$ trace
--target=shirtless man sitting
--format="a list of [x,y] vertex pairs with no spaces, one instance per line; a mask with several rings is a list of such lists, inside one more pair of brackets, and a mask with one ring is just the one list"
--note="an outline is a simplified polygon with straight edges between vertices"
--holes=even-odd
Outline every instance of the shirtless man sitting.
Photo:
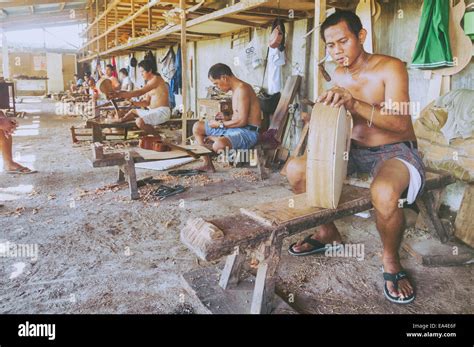
[[113,65],[109,64],[106,65],[105,73],[105,77],[111,80],[113,89],[117,91],[121,89],[120,88],[121,85],[117,77],[114,76],[115,68]]
[[14,174],[29,174],[37,172],[19,164],[13,160],[12,149],[12,136],[17,126],[16,122],[6,117],[4,113],[0,110],[0,148],[3,159],[3,165],[5,173]]
[[138,117],[136,121],[137,126],[149,134],[153,134],[158,136],[158,132],[153,127],[166,122],[170,119],[171,113],[169,105],[168,89],[166,84],[162,77],[157,72],[153,71],[151,62],[147,60],[143,60],[138,65],[140,72],[147,84],[142,88],[132,91],[120,91],[112,93],[109,97],[118,98],[124,98],[128,99],[145,95],[145,99],[137,102],[133,100],[132,106],[145,107],[149,109],[132,109],[121,118],[121,122],[126,122],[134,119]]
[[[259,102],[255,93],[252,87],[234,76],[229,66],[220,63],[212,66],[208,72],[208,76],[211,82],[225,93],[232,89],[232,103],[233,113],[230,120],[225,121],[221,114],[217,115],[216,120],[195,122],[193,129],[193,133],[197,141],[200,145],[204,145],[207,140],[213,141],[212,150],[218,152],[227,149],[250,149],[256,145],[258,138],[258,133],[261,123],[261,112]],[[210,156],[204,156],[205,161],[203,169],[207,171],[215,171]]]
[[[353,120],[352,143],[349,157],[348,170],[349,174],[356,172],[370,173],[374,178],[370,188],[372,203],[375,209],[376,223],[383,245],[384,287],[384,294],[387,299],[396,303],[408,303],[413,301],[415,297],[414,289],[401,265],[398,252],[405,227],[404,213],[398,202],[407,195],[408,203],[412,203],[423,189],[425,178],[423,163],[417,150],[416,139],[409,112],[400,107],[401,112],[384,108],[384,105],[409,105],[408,76],[406,68],[403,62],[393,57],[365,52],[363,46],[367,32],[362,27],[360,19],[353,12],[341,11],[328,17],[321,26],[321,35],[326,44],[327,51],[338,65],[333,77],[335,86],[321,95],[317,101],[335,107],[343,105],[351,113]],[[342,241],[341,236],[333,222],[319,227],[315,234],[290,246],[289,253],[293,255],[305,255],[324,252],[331,247],[339,248]],[[306,188],[306,157],[302,156],[288,163],[287,177],[295,193],[303,193]]]

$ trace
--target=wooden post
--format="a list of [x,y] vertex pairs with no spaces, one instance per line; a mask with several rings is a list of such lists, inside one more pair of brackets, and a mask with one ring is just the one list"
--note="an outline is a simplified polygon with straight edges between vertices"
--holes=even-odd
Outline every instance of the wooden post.
[[241,252],[240,248],[237,245],[233,254],[227,256],[226,262],[219,281],[219,286],[224,289],[232,289],[237,285],[239,281],[239,277],[242,265],[245,260],[245,252]]
[[152,8],[148,8],[148,29],[151,30],[152,28]]
[[181,18],[181,48],[182,70],[182,101],[183,105],[182,124],[182,144],[185,145],[187,137],[187,113],[188,109],[187,90],[188,85],[187,80],[187,75],[188,71],[187,66],[187,57],[186,34],[186,12],[185,0],[180,0],[180,4],[181,12],[180,16]]
[[114,26],[116,26],[115,29],[115,44],[117,47],[118,43],[118,27],[116,25],[118,21],[118,14],[117,5],[115,5],[115,19]]
[[[96,19],[99,15],[99,11],[98,0],[96,0]],[[96,25],[96,35],[98,38],[99,34],[99,22],[98,22],[94,25]],[[100,40],[97,40],[97,52],[99,55],[100,51]]]
[[[135,38],[135,19],[132,19],[132,38]],[[131,0],[131,14],[129,15],[133,15],[135,8],[135,4],[134,0]]]
[[[314,77],[316,84],[314,85],[313,100],[316,100],[318,96],[322,94],[323,90],[323,79],[319,71],[318,62],[325,57],[326,53],[325,45],[324,41],[320,38],[320,30],[316,29],[313,34],[314,42],[314,60],[313,64],[314,70]],[[315,9],[314,24],[316,28],[325,20],[326,16],[326,0],[315,0]]]

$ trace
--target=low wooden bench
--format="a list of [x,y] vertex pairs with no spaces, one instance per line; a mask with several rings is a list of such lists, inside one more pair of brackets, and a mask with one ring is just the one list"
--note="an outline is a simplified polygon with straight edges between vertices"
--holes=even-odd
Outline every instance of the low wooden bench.
[[[201,259],[208,261],[217,260],[224,256],[228,256],[220,277],[219,286],[226,291],[238,285],[241,268],[247,249],[255,253],[259,263],[250,308],[250,313],[271,313],[273,308],[276,274],[279,265],[282,242],[284,238],[304,231],[372,208],[369,186],[371,182],[350,182],[360,186],[345,184],[339,204],[336,209],[328,209],[308,207],[306,203],[306,194],[295,195],[255,206],[251,208],[241,208],[239,214],[208,220],[197,218],[190,219],[182,231],[180,237],[182,242]],[[424,194],[415,202],[420,212],[420,216],[441,242],[446,242],[450,236],[448,231],[439,219],[435,195],[440,196],[440,192],[448,185],[455,181],[451,175],[441,173],[427,172],[427,179]]]
[[[183,151],[175,150],[164,152],[160,152],[138,148],[135,148],[127,152],[113,153],[104,153],[103,145],[98,142],[91,144],[92,152],[91,166],[95,168],[114,166],[119,166],[117,183],[128,182],[130,194],[130,198],[133,200],[139,199],[140,195],[139,196],[136,174],[135,163],[139,163],[162,160],[173,159],[188,157],[189,155]],[[199,156],[209,155],[213,152],[202,146],[196,145],[183,146],[183,147],[190,150]]]

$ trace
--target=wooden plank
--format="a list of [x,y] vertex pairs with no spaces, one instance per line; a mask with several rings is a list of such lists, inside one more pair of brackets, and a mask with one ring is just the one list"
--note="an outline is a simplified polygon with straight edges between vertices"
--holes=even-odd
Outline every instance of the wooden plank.
[[291,76],[287,79],[278,104],[276,109],[272,117],[272,121],[270,125],[269,129],[276,129],[276,134],[275,138],[281,142],[288,118],[289,110],[289,106],[293,101],[295,97],[301,82],[301,76]]
[[[255,279],[252,275],[245,277],[236,287],[231,290],[224,290],[218,284],[220,273],[219,269],[215,267],[197,268],[182,275],[183,285],[190,294],[197,298],[196,302],[201,303],[201,309],[205,312],[211,314],[249,314],[250,309]],[[274,306],[271,312],[273,314],[296,314],[297,312],[292,308],[279,296],[275,294]]]
[[333,220],[341,218],[349,210],[357,210],[354,214],[371,208],[370,193],[368,189],[344,185],[339,206],[335,209],[328,209],[308,206],[307,201],[306,193],[291,196],[271,202],[258,205],[251,208],[240,208],[241,213],[254,219],[269,227],[283,226],[289,223],[310,217],[316,219],[320,218],[325,219],[330,216]]
[[442,244],[437,240],[433,238],[421,241],[409,240],[403,243],[402,248],[415,258],[418,263],[425,266],[452,266],[469,264],[474,262],[474,254],[473,250],[466,246],[458,243],[452,242]]
[[187,121],[186,123],[188,108],[188,82],[187,55],[186,22],[186,7],[185,0],[180,0],[180,4],[181,12],[180,16],[181,22],[181,34],[180,38],[181,46],[181,55],[182,73],[182,100],[183,104],[182,125],[182,145],[186,145],[187,133]]
[[435,201],[434,196],[432,191],[426,191],[421,197],[417,199],[416,204],[430,232],[435,232],[435,237],[436,235],[443,244],[448,241],[449,237],[448,233],[440,219],[439,220],[438,212],[435,208]]
[[319,62],[324,58],[326,54],[326,50],[325,43],[322,39],[320,35],[319,27],[321,23],[325,20],[326,16],[326,0],[315,0],[314,14],[314,26],[319,28],[313,33],[314,47],[314,59],[313,64],[315,83],[313,94],[313,100],[315,100],[323,93],[324,89],[324,84],[323,79],[319,71]]
[[[202,16],[194,19],[187,22],[186,27],[188,28],[198,24],[232,15],[246,10],[260,6],[268,2],[265,0],[252,0],[251,2],[243,1],[234,5],[229,6],[225,8]],[[173,27],[163,30],[154,33],[137,39],[132,42],[106,50],[100,53],[103,56],[111,55],[117,52],[131,49],[132,48],[145,45],[162,39],[180,31],[181,26],[173,26]],[[79,60],[79,62],[85,62],[95,58],[98,55],[90,55]],[[93,42],[89,41],[81,49],[85,48]],[[121,22],[117,25],[121,26],[125,23]],[[126,22],[131,20],[129,17]],[[115,28],[109,28],[109,31],[113,29]],[[138,11],[142,11],[143,7]],[[106,33],[101,34],[105,35]]]
[[463,198],[460,209],[457,215],[455,222],[455,236],[462,241],[468,245],[474,247],[474,190],[474,184],[470,184],[465,190]]
[[[159,152],[151,150],[147,150],[138,147],[133,149],[135,153],[134,158],[135,162],[145,161],[162,160],[177,158],[185,157],[189,156],[184,151],[175,150],[164,152]],[[197,145],[187,145],[183,147],[194,152],[199,155],[207,155],[213,152],[203,146]]]
[[228,289],[235,288],[239,281],[241,269],[246,257],[245,256],[245,252],[241,252],[239,247],[235,247],[235,251],[231,255],[227,256],[226,262],[222,271],[219,282],[219,286],[224,289]]

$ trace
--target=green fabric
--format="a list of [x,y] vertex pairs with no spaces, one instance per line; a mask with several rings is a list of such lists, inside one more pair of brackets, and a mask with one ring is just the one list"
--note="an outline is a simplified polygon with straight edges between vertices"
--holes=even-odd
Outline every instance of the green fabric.
[[449,38],[449,17],[450,5],[448,0],[426,0],[424,1],[417,42],[412,61],[411,67],[421,69],[434,69],[444,67],[450,67],[454,65]]

